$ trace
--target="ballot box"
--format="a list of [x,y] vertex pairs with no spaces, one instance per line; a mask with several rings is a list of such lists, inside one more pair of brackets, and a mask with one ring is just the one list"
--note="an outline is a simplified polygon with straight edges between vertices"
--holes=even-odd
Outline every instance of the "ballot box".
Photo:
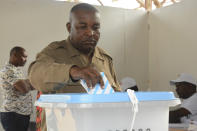
[[[138,105],[138,110],[137,114],[134,114],[133,108],[127,92],[123,93],[101,94],[92,95],[86,94],[54,94],[42,95],[35,103],[36,106],[39,106],[45,109],[47,126],[48,131],[168,131],[169,107],[174,106],[180,104],[180,100],[174,96],[173,92],[139,92],[135,93],[136,96],[139,102]],[[131,130],[132,120],[134,123],[134,127]],[[136,115],[135,120],[133,121],[134,115]]]

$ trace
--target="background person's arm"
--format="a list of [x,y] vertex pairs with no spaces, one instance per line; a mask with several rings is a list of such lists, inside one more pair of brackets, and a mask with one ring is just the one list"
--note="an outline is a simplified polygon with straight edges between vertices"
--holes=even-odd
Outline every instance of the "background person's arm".
[[30,89],[31,90],[35,90],[35,89],[31,84],[29,79],[26,79],[25,81],[28,85]]
[[188,110],[184,108],[182,108],[172,111],[169,112],[169,123],[180,123],[181,122],[180,119],[181,117],[186,116],[190,114],[191,114],[189,110],[188,112]]
[[32,87],[28,79],[22,80],[24,79],[19,79],[21,80],[17,80],[13,85],[14,88],[18,91],[22,93],[28,93],[31,89],[32,91]]

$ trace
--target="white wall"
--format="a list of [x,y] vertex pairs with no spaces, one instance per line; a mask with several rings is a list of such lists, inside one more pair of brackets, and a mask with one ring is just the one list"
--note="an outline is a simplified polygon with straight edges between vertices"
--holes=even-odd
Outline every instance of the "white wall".
[[196,16],[197,10],[196,6],[197,4],[197,0],[183,0],[183,1],[172,6],[167,7],[156,10],[150,13],[149,22],[150,26],[149,35],[149,77],[150,81],[149,86],[153,90],[174,90],[169,85],[169,80],[176,78],[178,74],[184,72],[192,74],[193,76],[197,78],[197,63],[196,59],[197,53],[197,14]]
[[118,77],[119,79],[128,76],[132,77],[136,79],[137,83],[140,88],[140,90],[147,90],[148,84],[148,37],[147,20],[147,16],[146,12],[140,11],[129,10],[114,8],[104,7],[100,7],[101,14],[102,18],[102,34],[100,42],[100,46],[102,47],[110,53],[114,59],[114,63]]
[[[9,52],[12,47],[17,45],[22,46],[27,50],[29,56],[27,65],[25,66],[25,72],[30,62],[34,60],[37,53],[48,44],[53,41],[65,39],[68,34],[66,30],[66,23],[68,19],[68,15],[69,11],[73,4],[65,2],[56,2],[52,0],[0,0],[0,5],[0,66],[4,65],[4,63],[8,60]],[[114,63],[116,70],[118,78],[120,79],[125,76],[130,76],[135,78],[141,90],[146,90],[148,83],[147,84],[148,78],[148,38],[147,21],[147,17],[146,12],[140,11],[128,10],[116,8],[104,7],[97,7],[100,11],[101,15],[101,38],[99,44],[102,47],[110,53],[114,59]]]

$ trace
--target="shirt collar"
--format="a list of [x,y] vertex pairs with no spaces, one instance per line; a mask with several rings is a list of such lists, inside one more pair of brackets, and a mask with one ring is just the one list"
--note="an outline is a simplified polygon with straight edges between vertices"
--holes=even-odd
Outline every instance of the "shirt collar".
[[18,67],[17,67],[12,64],[8,62],[6,62],[6,67],[8,67],[14,70],[20,70],[22,68]]
[[69,53],[68,52],[69,56],[70,57],[79,56],[81,53],[75,48],[73,46],[70,41],[69,37],[68,37],[64,45],[65,48],[67,48]]
[[18,68],[12,64],[8,62],[6,62],[6,66],[8,66],[12,68]]
[[99,59],[104,60],[104,59],[100,53],[98,46],[97,48],[96,46],[93,57],[95,57]]

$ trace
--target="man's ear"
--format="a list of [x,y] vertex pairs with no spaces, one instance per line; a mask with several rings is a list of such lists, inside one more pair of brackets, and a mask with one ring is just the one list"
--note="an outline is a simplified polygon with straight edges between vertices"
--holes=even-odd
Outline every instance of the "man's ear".
[[68,33],[69,32],[70,34],[71,30],[71,23],[69,21],[66,25]]

